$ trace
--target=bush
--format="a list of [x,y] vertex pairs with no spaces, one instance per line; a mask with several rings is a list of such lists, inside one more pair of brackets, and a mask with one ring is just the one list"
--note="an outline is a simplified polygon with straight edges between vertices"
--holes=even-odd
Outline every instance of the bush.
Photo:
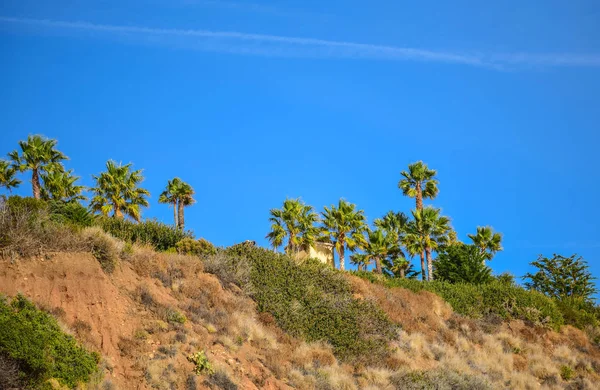
[[214,374],[214,370],[211,364],[206,356],[204,351],[200,351],[193,354],[190,354],[187,358],[187,360],[194,364],[194,372],[198,375],[206,374],[210,375]]
[[237,390],[238,386],[229,378],[228,374],[224,371],[219,370],[212,374],[210,376],[207,382],[215,386],[216,388],[226,390]]
[[94,353],[90,353],[76,343],[73,337],[62,332],[55,319],[37,308],[23,296],[19,295],[9,303],[4,299],[0,299],[0,352],[18,363],[21,376],[27,379],[29,386],[35,387],[52,378],[69,387],[75,387],[77,383],[89,381],[90,377],[97,369],[98,355]]
[[447,370],[429,370],[431,371],[413,372],[401,372],[396,374],[390,378],[391,383],[398,389],[413,390],[427,390],[431,389],[442,390],[478,390],[491,389],[492,387],[489,383],[482,378],[475,376],[471,376]]
[[77,202],[49,201],[48,204],[52,220],[59,223],[69,225],[78,228],[83,228],[93,226],[94,218],[87,208]]
[[376,283],[382,283],[389,287],[399,287],[406,288],[415,292],[426,290],[439,295],[452,306],[455,312],[474,318],[483,318],[489,315],[497,315],[505,319],[519,319],[539,325],[545,325],[557,329],[564,323],[564,319],[555,301],[535,291],[528,291],[520,287],[496,281],[481,285],[465,284],[461,283],[456,284],[440,281],[424,282],[416,280],[393,278],[376,279],[365,272],[353,274]]
[[253,289],[252,296],[256,300],[259,312],[266,312],[271,314],[281,328],[293,335],[301,337],[308,341],[325,341],[331,344],[336,355],[342,359],[350,361],[374,362],[388,354],[387,342],[396,336],[396,326],[386,317],[385,313],[372,302],[354,299],[349,284],[341,273],[315,260],[308,260],[299,265],[287,256],[277,254],[267,250],[242,244],[227,249],[223,255],[224,261],[232,265],[248,262],[250,266],[250,281]]
[[116,267],[123,245],[118,240],[96,227],[91,228],[86,228],[82,233],[82,238],[90,251],[99,262],[103,270],[107,273],[112,273]]
[[24,198],[13,196],[4,201],[0,202],[0,255],[29,257],[39,255],[43,252],[54,251],[77,251],[85,249],[75,230],[69,226],[63,225],[53,220],[46,202],[30,198]]
[[572,379],[575,375],[575,374],[574,370],[571,367],[564,365],[562,367],[561,365],[560,374],[562,379],[566,381],[568,381]]
[[216,249],[212,243],[207,240],[202,238],[195,240],[191,238],[186,237],[177,243],[175,247],[177,251],[177,253],[185,255],[193,255],[204,258],[216,254]]
[[150,244],[157,250],[161,251],[165,251],[176,246],[176,244],[185,238],[193,238],[193,233],[190,231],[183,231],[173,226],[162,223],[155,220],[149,220],[139,223],[134,222],[124,219],[108,217],[97,217],[96,224],[113,236],[129,243]]

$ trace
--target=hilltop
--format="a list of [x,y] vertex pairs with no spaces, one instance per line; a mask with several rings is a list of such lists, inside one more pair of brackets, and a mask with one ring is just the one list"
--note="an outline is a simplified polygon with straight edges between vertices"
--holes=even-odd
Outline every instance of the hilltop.
[[[382,277],[337,271],[315,260],[301,262],[248,244],[222,249],[213,247],[207,242],[188,239],[186,246],[179,245],[179,253],[156,251],[151,245],[120,240],[98,227],[72,228],[62,222],[42,229],[34,223],[26,229],[31,241],[4,245],[4,257],[0,262],[0,292],[10,298],[20,294],[59,323],[61,332],[71,335],[88,351],[97,353],[97,368],[79,387],[98,389],[198,389],[202,388],[247,389],[382,389],[593,388],[600,377],[600,348],[586,333],[571,326],[558,324],[563,321],[556,306],[541,295],[526,299],[508,290],[509,299],[481,314],[459,315],[448,302],[432,292],[393,286]],[[545,303],[552,320],[526,302]],[[24,359],[19,361],[21,371],[32,374]],[[514,305],[508,314],[499,309],[507,304]],[[9,238],[17,235],[19,227],[14,225]],[[48,381],[42,374],[42,385],[64,381]],[[5,345],[1,347],[5,356],[11,356]],[[4,322],[11,310],[2,310]],[[5,367],[14,367],[4,358]]]

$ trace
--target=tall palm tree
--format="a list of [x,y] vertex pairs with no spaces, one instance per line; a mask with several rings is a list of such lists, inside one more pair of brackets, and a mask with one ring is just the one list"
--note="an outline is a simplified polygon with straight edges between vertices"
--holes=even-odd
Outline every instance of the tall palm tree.
[[423,209],[423,199],[434,199],[437,195],[439,191],[438,186],[438,181],[434,178],[438,171],[427,168],[429,167],[421,161],[408,165],[408,171],[402,171],[401,174],[404,178],[399,181],[398,186],[402,191],[405,196],[414,197],[416,200],[416,209],[419,210]]
[[316,240],[320,230],[314,225],[319,221],[319,217],[312,207],[305,204],[299,199],[285,199],[282,209],[270,209],[271,232],[267,234],[266,238],[270,240],[272,246],[277,247],[283,244],[284,239],[287,237],[287,243],[285,246],[286,253],[291,254],[299,251],[313,244]]
[[494,232],[492,228],[488,226],[484,227],[477,227],[477,234],[468,234],[468,236],[479,249],[482,255],[484,255],[486,260],[491,260],[496,252],[504,250],[501,244],[502,239],[502,235],[500,233]]
[[173,206],[174,218],[174,224],[176,227],[179,225],[178,221],[177,198],[175,195],[176,191],[176,187],[182,182],[178,177],[168,181],[166,188],[160,195],[158,199],[158,203],[169,204]]
[[339,256],[339,270],[345,270],[345,250],[354,251],[360,244],[363,237],[362,232],[366,230],[366,220],[363,210],[357,210],[356,205],[348,202],[343,199],[340,199],[337,206],[333,205],[329,207],[325,206],[322,214],[322,218],[324,227],[323,231],[324,235],[323,239],[332,243]]
[[12,160],[14,167],[21,172],[32,170],[32,179],[31,179],[33,195],[35,199],[40,199],[41,195],[40,174],[46,172],[49,168],[60,169],[62,166],[60,162],[69,158],[56,149],[57,141],[52,139],[47,139],[39,135],[30,135],[26,141],[19,141],[19,145],[21,150],[21,154],[16,150],[10,153],[9,156]]
[[184,228],[184,208],[191,205],[195,203],[195,199],[192,197],[195,193],[193,187],[187,183],[182,181],[179,186],[176,187],[175,197],[178,199],[178,226],[182,231]]
[[427,280],[433,280],[433,273],[432,252],[435,251],[448,240],[447,233],[451,230],[449,218],[440,215],[440,210],[429,206],[421,210],[415,210],[412,212],[414,220],[409,223],[407,229],[408,233],[405,240],[410,245],[415,249],[424,251],[426,256],[427,264],[428,276]]
[[376,273],[383,274],[382,264],[385,258],[397,250],[397,246],[396,237],[392,234],[382,229],[378,228],[377,229],[368,231],[367,234],[368,239],[364,249],[366,254],[369,259],[375,262],[376,269]]
[[61,169],[47,169],[46,172],[41,174],[43,185],[41,189],[41,198],[47,200],[51,199],[69,202],[83,200],[87,200],[87,197],[82,194],[86,187],[76,184],[80,177],[73,175],[73,170],[65,171]]
[[10,162],[4,160],[0,160],[0,188],[4,187],[4,188],[10,192],[14,188],[16,187],[22,182],[14,176],[17,174],[17,169],[10,164]]
[[142,170],[131,170],[132,163],[122,165],[110,160],[106,164],[106,171],[101,173],[97,176],[93,176],[96,182],[96,187],[92,189],[95,194],[91,201],[90,206],[91,210],[107,216],[112,212],[112,217],[121,218],[128,216],[138,222],[141,220],[141,212],[140,207],[148,207],[148,201],[149,191],[138,186],[143,181]]

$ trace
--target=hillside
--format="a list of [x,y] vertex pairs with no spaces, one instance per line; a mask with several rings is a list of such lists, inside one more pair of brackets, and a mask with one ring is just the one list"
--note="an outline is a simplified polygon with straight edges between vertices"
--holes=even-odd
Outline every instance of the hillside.
[[[432,293],[424,291],[417,293],[401,288],[389,288],[346,274],[354,301],[373,302],[398,328],[388,344],[389,348],[382,357],[366,356],[362,359],[336,357],[332,346],[319,341],[306,342],[283,331],[271,314],[258,312],[257,293],[245,291],[243,286],[227,280],[223,267],[231,251],[203,260],[197,257],[154,252],[151,248],[135,245],[125,252],[123,243],[112,238],[112,244],[120,248],[122,255],[112,275],[104,272],[96,257],[87,252],[49,252],[30,258],[0,260],[0,292],[9,296],[21,293],[58,319],[65,331],[72,333],[87,349],[101,353],[100,369],[105,376],[97,375],[87,387],[106,389],[192,389],[196,388],[285,389],[289,388],[310,389],[479,388],[594,388],[600,376],[600,349],[580,330],[565,325],[559,332],[545,328],[532,326],[520,320],[504,321],[494,317],[476,320],[455,314],[449,305]],[[194,375],[194,365],[186,357],[200,351],[205,351],[209,367]]]

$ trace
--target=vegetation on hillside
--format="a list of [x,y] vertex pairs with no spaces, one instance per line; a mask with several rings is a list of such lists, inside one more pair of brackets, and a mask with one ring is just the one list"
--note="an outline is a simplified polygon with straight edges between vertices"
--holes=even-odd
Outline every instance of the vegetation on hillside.
[[[16,363],[17,370],[16,377],[12,379],[18,384],[14,388],[19,388],[21,384],[33,388],[53,388],[46,382],[51,379],[55,379],[61,384],[73,388],[80,382],[87,382],[92,374],[96,371],[99,358],[97,354],[89,352],[78,344],[73,337],[63,332],[54,318],[41,310],[23,296],[18,295],[10,302],[0,295],[0,357],[4,357],[4,364],[8,365],[11,361]],[[8,368],[4,366],[0,370]]]
[[[540,257],[530,265],[537,270],[524,275],[524,286],[517,285],[511,275],[494,276],[488,262],[502,249],[502,235],[489,226],[477,227],[475,233],[467,235],[471,242],[463,243],[439,208],[423,203],[436,198],[440,190],[436,171],[421,162],[410,164],[398,184],[404,195],[415,198],[415,209],[406,213],[392,210],[369,224],[363,210],[344,199],[320,211],[298,199],[286,199],[280,207],[269,211],[270,229],[266,236],[274,251],[255,247],[249,243],[225,249],[217,248],[204,239],[196,240],[192,232],[184,230],[184,208],[194,203],[194,188],[178,178],[170,179],[157,202],[173,206],[174,225],[142,219],[142,210],[149,205],[149,191],[141,187],[143,170],[133,170],[132,165],[107,161],[106,171],[92,177],[95,181],[89,206],[81,205],[86,188],[76,183],[80,179],[62,165],[67,157],[56,148],[57,142],[37,135],[19,143],[20,151],[9,153],[9,160],[0,160],[0,187],[9,192],[20,184],[17,172],[32,171],[32,198],[2,197],[0,201],[0,256],[12,258],[37,256],[54,251],[87,251],[93,254],[107,274],[114,272],[121,261],[131,261],[138,246],[144,245],[158,251],[190,256],[208,272],[217,275],[224,289],[236,288],[255,301],[263,320],[272,322],[289,334],[310,343],[327,343],[339,360],[360,366],[391,360],[403,331],[376,302],[356,296],[345,272],[347,259],[360,270],[354,274],[386,289],[391,296],[399,287],[415,292],[427,291],[442,297],[459,315],[475,320],[522,321],[534,327],[559,330],[564,323],[585,329],[596,344],[600,343],[600,310],[595,301],[596,287],[587,263],[578,256]],[[140,300],[171,326],[179,326],[209,309],[188,307],[176,309],[157,304],[149,293],[141,293]],[[184,273],[180,268],[151,269],[151,262],[136,261],[134,266],[141,275],[159,278],[164,287],[175,289]],[[330,243],[339,263],[339,270],[332,264],[323,264],[314,259],[300,259],[297,254],[320,242]],[[20,297],[12,303],[2,303],[3,316],[18,307],[31,311],[35,308]],[[85,377],[63,378],[46,368],[46,377],[61,378],[68,387]],[[572,367],[566,364],[561,376],[564,381],[572,380]],[[412,379],[416,383],[430,376],[422,373]],[[411,262],[415,257],[420,259],[420,271]],[[218,382],[220,373],[212,371],[211,380]],[[8,350],[0,349],[0,358],[5,358]],[[453,382],[461,378],[447,374]],[[283,246],[284,254],[275,253]]]

